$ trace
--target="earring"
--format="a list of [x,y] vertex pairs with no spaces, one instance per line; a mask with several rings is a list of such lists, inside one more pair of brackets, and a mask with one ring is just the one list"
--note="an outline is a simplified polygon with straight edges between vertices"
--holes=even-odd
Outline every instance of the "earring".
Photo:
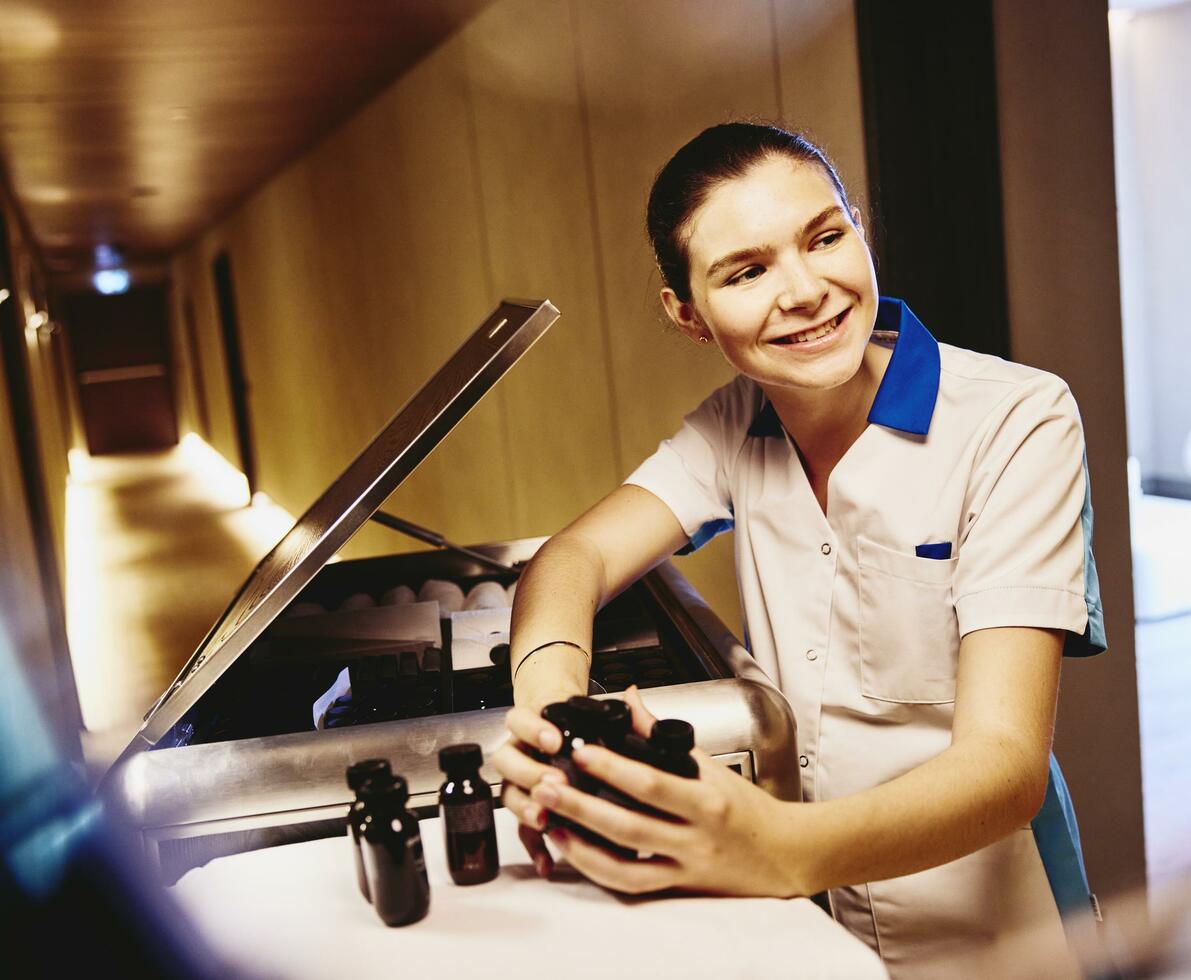
[[704,344],[708,343],[710,338],[705,335],[701,335],[699,338],[700,343]]

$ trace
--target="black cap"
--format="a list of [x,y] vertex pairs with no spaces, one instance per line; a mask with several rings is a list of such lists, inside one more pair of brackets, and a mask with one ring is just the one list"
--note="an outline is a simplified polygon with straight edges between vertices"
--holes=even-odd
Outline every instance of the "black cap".
[[483,763],[482,748],[477,743],[461,743],[445,747],[439,752],[439,766],[442,771],[449,774],[454,773],[477,771]]
[[596,739],[603,733],[607,715],[604,707],[604,703],[593,698],[581,696],[571,696],[565,704],[570,712],[572,730],[580,737],[586,740]]
[[368,759],[354,764],[348,767],[346,773],[347,785],[351,790],[356,791],[368,780],[378,775],[391,775],[391,766],[389,761],[385,759]]
[[552,724],[564,733],[572,730],[573,722],[573,712],[570,705],[565,702],[555,702],[545,706],[541,712],[541,717]]
[[404,777],[389,773],[380,773],[368,779],[359,787],[357,792],[363,798],[373,799],[395,791],[399,793],[402,802],[408,798],[408,787]]
[[695,742],[693,727],[687,722],[677,719],[664,719],[656,722],[650,734],[650,744],[663,751],[673,753],[688,753],[693,749]]
[[609,698],[597,702],[601,712],[604,738],[615,740],[623,738],[632,730],[632,717],[631,710],[627,704],[621,700]]

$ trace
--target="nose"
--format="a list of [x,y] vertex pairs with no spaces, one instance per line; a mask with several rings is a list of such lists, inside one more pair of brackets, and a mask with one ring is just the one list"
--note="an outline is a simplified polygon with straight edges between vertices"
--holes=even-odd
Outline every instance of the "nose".
[[777,306],[784,312],[812,312],[818,309],[826,299],[828,288],[826,280],[820,275],[799,255],[792,255],[785,258],[780,264],[780,287],[776,300]]

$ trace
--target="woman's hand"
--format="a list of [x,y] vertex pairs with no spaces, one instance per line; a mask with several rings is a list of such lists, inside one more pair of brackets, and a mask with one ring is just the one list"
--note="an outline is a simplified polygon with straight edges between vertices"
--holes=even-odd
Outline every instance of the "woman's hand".
[[[693,753],[701,771],[697,781],[670,775],[597,746],[584,746],[573,752],[573,760],[590,775],[674,817],[673,821],[638,813],[576,790],[559,779],[542,779],[539,772],[527,801],[517,798],[532,827],[543,828],[547,811],[566,817],[649,859],[625,860],[562,829],[550,831],[549,839],[573,867],[598,884],[625,893],[644,893],[674,888],[719,894],[786,896],[801,894],[790,871],[778,857],[778,827],[784,825],[783,836],[790,833],[789,823],[795,816],[795,805],[782,803],[698,750]],[[635,687],[623,696],[632,709],[635,730],[647,735],[655,719],[646,709]]]
[[491,757],[491,761],[505,781],[502,796],[503,803],[520,822],[519,835],[539,875],[547,878],[553,869],[553,860],[543,841],[542,833],[546,822],[546,812],[530,796],[531,791],[541,780],[565,782],[565,777],[556,769],[533,758],[528,751],[535,749],[549,755],[560,750],[562,739],[557,728],[542,718],[536,709],[518,705],[509,710],[505,720],[512,737]]

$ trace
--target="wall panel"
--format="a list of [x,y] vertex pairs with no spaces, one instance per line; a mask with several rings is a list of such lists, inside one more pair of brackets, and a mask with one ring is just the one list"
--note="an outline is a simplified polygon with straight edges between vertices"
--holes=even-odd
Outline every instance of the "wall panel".
[[465,29],[469,84],[474,107],[476,152],[484,202],[485,236],[494,294],[552,299],[563,316],[501,385],[509,407],[509,438],[512,463],[510,488],[518,535],[551,534],[616,485],[619,475],[607,353],[607,317],[601,301],[592,205],[570,4],[515,0],[490,7]]

